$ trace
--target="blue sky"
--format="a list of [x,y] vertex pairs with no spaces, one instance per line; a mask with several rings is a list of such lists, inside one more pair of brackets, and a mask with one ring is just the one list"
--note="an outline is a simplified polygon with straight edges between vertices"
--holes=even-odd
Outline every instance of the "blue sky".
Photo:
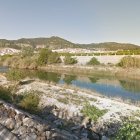
[[59,36],[76,43],[81,43],[104,42],[108,42],[112,41],[117,42],[124,42],[128,43],[128,42],[140,45],[140,0],[0,0],[0,38],[13,39],[33,37],[42,37]]

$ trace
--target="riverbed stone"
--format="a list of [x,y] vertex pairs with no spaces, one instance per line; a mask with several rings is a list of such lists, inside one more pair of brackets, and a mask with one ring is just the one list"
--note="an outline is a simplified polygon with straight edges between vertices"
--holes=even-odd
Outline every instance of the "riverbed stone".
[[30,127],[33,127],[35,124],[35,122],[31,119],[27,117],[23,119],[23,125]]
[[11,118],[9,118],[5,121],[5,125],[8,129],[12,129],[10,130],[14,129],[14,128],[16,124],[16,123],[15,119]]
[[45,134],[46,134],[46,138],[49,139],[51,135],[51,131],[46,131]]
[[19,128],[19,134],[21,135],[26,134],[27,130],[27,126],[22,126],[20,127]]
[[5,127],[0,124],[0,140],[19,140],[17,136],[16,136],[12,133]]

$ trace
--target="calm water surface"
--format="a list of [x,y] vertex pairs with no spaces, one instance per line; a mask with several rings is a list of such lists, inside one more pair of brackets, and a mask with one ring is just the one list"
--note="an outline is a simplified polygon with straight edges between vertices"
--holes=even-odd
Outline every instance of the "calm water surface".
[[6,67],[2,66],[4,67],[0,66],[0,73],[3,73],[8,71],[8,67],[4,66]]
[[[119,79],[116,77],[105,77],[94,75],[89,77],[87,76],[83,76],[73,75],[61,73],[48,72],[40,71],[31,71],[27,70],[23,72],[27,74],[27,76],[34,77],[38,78],[42,80],[63,84],[73,85],[81,88],[90,90],[95,91],[103,95],[110,97],[117,97],[125,99],[128,99],[135,102],[136,101],[140,101],[140,80],[125,80]],[[0,67],[0,72],[7,72],[7,67]]]

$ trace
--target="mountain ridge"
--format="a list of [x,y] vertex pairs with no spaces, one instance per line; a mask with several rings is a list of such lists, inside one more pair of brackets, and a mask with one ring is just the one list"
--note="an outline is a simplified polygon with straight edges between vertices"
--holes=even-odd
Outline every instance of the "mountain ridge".
[[11,47],[9,48],[21,49],[23,47],[35,47],[33,48],[42,47],[47,47],[51,49],[55,49],[72,48],[76,48],[93,49],[111,50],[116,50],[120,49],[125,50],[140,49],[140,46],[138,45],[133,44],[129,43],[125,43],[111,42],[93,43],[87,44],[82,44],[74,43],[65,39],[55,36],[51,36],[53,37],[45,38],[47,37],[30,38],[23,38],[15,40],[0,39],[0,48]]

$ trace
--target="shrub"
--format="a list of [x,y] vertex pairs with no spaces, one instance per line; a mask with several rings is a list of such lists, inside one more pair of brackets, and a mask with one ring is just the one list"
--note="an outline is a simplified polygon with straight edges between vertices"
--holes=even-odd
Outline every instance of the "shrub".
[[45,48],[41,49],[41,50],[39,54],[38,63],[40,65],[50,64],[57,63],[61,63],[61,60],[59,54],[55,52],[51,52],[53,51],[46,49],[48,48]]
[[72,64],[76,64],[78,61],[77,62],[76,58],[72,58],[72,57],[68,55],[69,56],[65,56],[64,61],[65,64],[67,65]]
[[46,48],[44,48],[40,50],[39,54],[38,63],[39,65],[43,65],[47,64],[49,54],[52,52]]
[[5,61],[7,59],[12,57],[12,55],[6,54],[7,55],[0,56],[0,61]]
[[128,56],[125,57],[124,56],[118,64],[118,66],[126,68],[132,67],[133,68],[139,68],[140,66],[140,58],[139,58]]
[[92,58],[91,59],[87,64],[88,65],[99,65],[101,63],[94,57]]
[[32,59],[28,57],[26,57],[22,59],[19,59],[18,63],[18,67],[23,69],[27,69],[31,64],[32,63]]
[[28,68],[34,70],[36,70],[38,67],[38,65],[36,61],[33,61]]
[[17,63],[17,62],[19,59],[19,57],[10,55],[11,56],[7,55],[4,55],[6,56],[2,56],[0,61],[3,66],[9,66],[13,63]]
[[134,121],[130,121],[128,120],[124,122],[122,126],[119,130],[116,136],[115,140],[128,140],[126,139],[133,140],[140,140],[140,121],[138,120]]
[[61,59],[58,53],[57,52],[53,52],[48,56],[48,60],[47,63],[50,64],[57,63],[61,63]]
[[17,81],[21,79],[25,78],[25,75],[22,71],[18,70],[12,69],[10,70],[9,70],[7,74],[7,78],[10,80]]
[[12,96],[10,95],[13,95],[9,92],[11,91],[7,88],[4,88],[0,86],[0,99],[5,100],[3,101],[11,102],[12,98]]
[[61,97],[57,99],[58,101],[64,104],[69,104],[69,99],[67,98],[61,98]]
[[88,103],[86,103],[86,104],[81,111],[82,112],[84,116],[89,117],[91,120],[96,121],[97,121],[99,117],[103,116],[106,112],[106,110],[100,110],[94,106],[92,106]]
[[22,47],[21,56],[24,57],[28,57],[26,56],[30,57],[33,56],[34,52],[34,49],[31,47],[24,47],[23,49]]
[[19,106],[24,109],[34,113],[38,111],[38,107],[39,101],[40,101],[39,96],[32,92],[30,93],[25,93],[25,95],[21,101],[20,100]]

